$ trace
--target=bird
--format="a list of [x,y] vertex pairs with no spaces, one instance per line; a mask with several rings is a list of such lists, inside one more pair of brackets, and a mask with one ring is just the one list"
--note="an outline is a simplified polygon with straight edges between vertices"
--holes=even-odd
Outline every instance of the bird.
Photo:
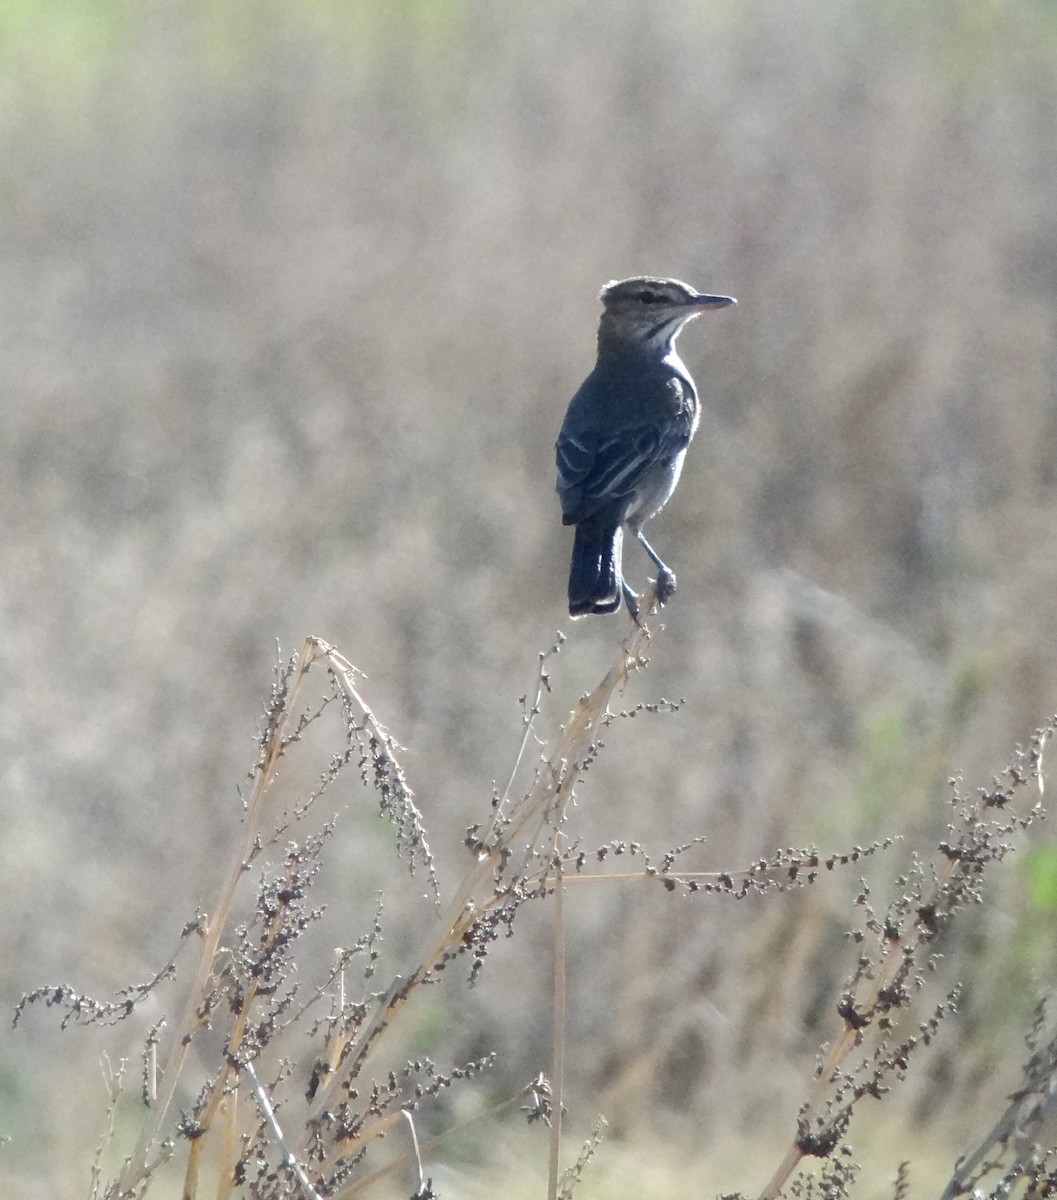
[[702,313],[737,304],[733,297],[700,293],[679,279],[639,276],[607,283],[600,292],[601,308],[596,365],[571,399],[556,443],[557,487],[564,525],[575,525],[568,589],[569,612],[573,617],[618,611],[623,600],[633,620],[640,625],[638,597],[623,578],[622,557],[624,531],[633,534],[657,567],[657,602],[665,605],[676,590],[676,577],[645,538],[642,525],[662,509],[678,483],[686,450],[699,424],[699,403],[693,380],[675,350],[675,341],[685,324]]

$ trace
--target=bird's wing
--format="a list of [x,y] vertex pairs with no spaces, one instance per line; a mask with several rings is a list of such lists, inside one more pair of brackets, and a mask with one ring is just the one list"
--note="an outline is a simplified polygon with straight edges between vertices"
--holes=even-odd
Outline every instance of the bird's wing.
[[562,501],[565,524],[575,523],[603,509],[612,507],[622,513],[649,471],[659,463],[679,453],[689,442],[689,430],[683,423],[662,425],[652,422],[644,422],[600,435],[594,430],[569,432],[563,429],[557,443],[558,491]]
[[591,428],[571,429],[568,419],[560,431],[555,447],[557,471],[557,491],[563,496],[578,489],[590,473],[595,458],[598,442],[598,430]]

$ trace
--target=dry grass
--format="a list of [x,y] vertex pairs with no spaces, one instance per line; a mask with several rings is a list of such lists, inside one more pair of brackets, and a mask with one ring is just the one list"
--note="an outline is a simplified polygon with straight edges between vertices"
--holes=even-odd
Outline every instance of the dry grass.
[[[891,848],[891,841],[824,856],[815,849],[781,850],[742,869],[705,872],[686,866],[702,836],[652,860],[642,845],[616,841],[591,850],[579,836],[576,789],[615,726],[643,714],[673,711],[669,702],[617,708],[654,637],[633,623],[613,667],[556,732],[547,733],[552,673],[563,639],[541,658],[535,693],[524,701],[524,733],[507,788],[493,795],[487,820],[470,826],[464,842],[472,864],[447,901],[395,740],[363,698],[360,673],[339,651],[315,637],[276,671],[234,853],[213,901],[184,925],[181,950],[149,980],[100,1002],[67,983],[44,985],[22,996],[14,1026],[37,1004],[62,1011],[61,1027],[141,1027],[151,1006],[167,1006],[180,961],[192,959],[177,1023],[157,1018],[143,1036],[140,1097],[130,1097],[127,1060],[107,1068],[108,1106],[91,1174],[92,1200],[130,1200],[167,1191],[179,1175],[183,1199],[243,1196],[349,1200],[368,1191],[432,1200],[438,1193],[423,1161],[444,1163],[451,1143],[471,1131],[483,1143],[486,1124],[515,1109],[550,1128],[547,1196],[567,1200],[596,1155],[608,1124],[600,1115],[576,1160],[565,1167],[566,1064],[580,1048],[567,1040],[569,1018],[566,908],[585,884],[607,891],[659,887],[670,908],[689,898],[789,896]],[[934,1001],[935,943],[954,917],[989,898],[984,882],[1040,816],[1042,757],[1053,723],[975,800],[954,789],[947,831],[931,861],[916,858],[882,911],[861,883],[849,974],[835,1007],[840,1029],[821,1053],[790,1144],[760,1198],[849,1195],[861,1169],[847,1140],[856,1111],[900,1086],[958,1006],[960,986]],[[546,966],[554,991],[548,1046],[535,1048],[543,1070],[469,1123],[445,1123],[438,1097],[487,1077],[517,1028],[499,1029],[499,1049],[451,1066],[411,1051],[407,1030],[439,984],[470,991],[492,979],[496,944],[521,934],[523,906],[548,899],[554,926]],[[396,849],[434,909],[423,923],[424,946],[391,974],[382,967],[386,898],[353,943],[341,918],[314,901],[343,812],[329,811],[334,791],[354,766],[396,834]],[[1049,1156],[1050,1092],[1057,1065],[1057,1039],[1041,1001],[1027,1039],[1031,1053],[1012,1101],[974,1152],[952,1163],[946,1197],[1029,1179],[1044,1190],[1057,1184]],[[316,787],[277,809],[275,783],[328,711],[342,716]],[[443,1128],[423,1145],[417,1131],[439,1108]],[[404,1138],[410,1146],[378,1163],[379,1145]],[[897,1197],[910,1185],[906,1159],[893,1169]],[[321,701],[307,699],[322,668],[331,682]],[[652,593],[643,610],[658,629]],[[127,1147],[119,1128],[140,1130]],[[821,1162],[817,1175],[802,1169],[806,1159]],[[469,1031],[454,1018],[455,1041]]]
[[[13,676],[0,715],[3,1002],[49,979],[101,996],[158,971],[198,902],[207,908],[238,818],[232,795],[273,648],[318,630],[368,674],[371,700],[403,742],[441,878],[460,877],[465,826],[479,821],[491,779],[507,779],[535,654],[561,624],[566,545],[551,491],[553,437],[569,395],[590,366],[598,285],[634,270],[664,271],[739,297],[736,318],[682,339],[710,412],[657,538],[681,579],[644,693],[686,700],[670,720],[641,715],[593,766],[579,831],[587,845],[638,841],[654,850],[708,834],[693,867],[712,872],[806,842],[841,848],[904,834],[892,861],[942,837],[950,771],[981,782],[1057,704],[1057,406],[1054,25],[1045,5],[723,5],[608,5],[552,2],[520,9],[484,3],[306,7],[296,21],[282,5],[102,7],[88,38],[56,36],[64,7],[3,29],[1,252],[0,637]],[[685,920],[661,893],[585,890],[568,929],[571,1108],[587,1125],[601,1107],[619,1138],[689,1144],[710,1155],[756,1131],[776,1149],[803,1097],[804,1064],[829,1035],[858,877],[849,871],[782,903],[753,897]],[[1055,969],[1048,840],[1035,832],[1032,851],[1002,868],[988,904],[944,934],[940,990],[962,981],[961,1013],[894,1101],[906,1125],[954,1150],[974,1145],[1017,1078],[1022,1034]],[[99,1040],[34,1019],[2,1044],[0,1118],[14,1193],[67,1194],[83,1187],[101,1095]],[[437,999],[408,1040],[462,1062],[503,1044],[495,1091],[509,1096],[537,1071],[552,1012],[547,981],[502,944],[493,980],[464,1000]],[[334,840],[317,895],[356,929],[391,875],[391,836],[380,824]],[[602,621],[577,626],[554,686],[557,713],[603,672],[621,633]],[[388,910],[386,953],[405,963],[421,940],[419,902]],[[529,910],[520,935],[527,962],[551,945],[549,922]],[[317,782],[291,764],[276,783],[280,808]]]

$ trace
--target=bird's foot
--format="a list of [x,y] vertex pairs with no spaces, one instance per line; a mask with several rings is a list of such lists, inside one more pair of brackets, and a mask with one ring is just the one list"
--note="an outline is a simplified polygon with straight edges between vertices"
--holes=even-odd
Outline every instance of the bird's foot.
[[676,575],[669,570],[659,570],[656,585],[656,593],[658,604],[663,606],[669,602],[676,590]]
[[629,613],[633,621],[641,628],[643,627],[640,615],[639,597],[624,581],[622,584],[622,594]]

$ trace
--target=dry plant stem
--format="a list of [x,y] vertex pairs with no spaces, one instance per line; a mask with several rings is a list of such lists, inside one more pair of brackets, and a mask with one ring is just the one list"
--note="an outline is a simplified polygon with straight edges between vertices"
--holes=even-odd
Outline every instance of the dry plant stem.
[[401,1109],[401,1115],[405,1118],[409,1128],[417,1170],[418,1180],[418,1194],[422,1194],[426,1189],[426,1182],[417,1135],[412,1114],[406,1109]]
[[523,736],[505,789],[500,800],[497,811],[501,813],[509,799],[528,744],[533,732],[534,717],[539,713],[545,685],[546,656],[541,653],[533,703],[525,718]]
[[[211,913],[203,936],[196,972],[162,1077],[161,1095],[152,1120],[146,1128],[137,1146],[125,1164],[117,1182],[117,1195],[128,1194],[148,1177],[149,1171],[148,1159],[159,1138],[180,1077],[193,1036],[200,1025],[198,1011],[213,969],[222,934],[229,918],[238,884],[247,868],[259,830],[266,793],[276,775],[285,745],[285,737],[304,678],[316,655],[315,639],[308,638],[302,651],[278,722],[262,752],[242,828],[242,833],[218,900]],[[218,1094],[223,1091],[223,1079],[216,1084]]]
[[[458,951],[478,920],[504,900],[496,881],[510,848],[530,833],[535,841],[551,813],[562,814],[615,691],[625,685],[632,671],[641,666],[650,631],[636,624],[621,647],[619,660],[593,692],[582,698],[572,714],[556,752],[542,767],[531,790],[514,804],[511,813],[490,844],[480,849],[477,862],[467,875],[420,964],[407,979],[396,978],[369,1021],[351,1038],[340,1039],[331,1049],[331,1061],[342,1066],[333,1071],[315,1099],[314,1112],[323,1112],[342,1082],[356,1076],[366,1055],[416,986]],[[390,738],[357,691],[353,665],[323,640],[310,636],[305,643],[263,744],[239,840],[218,898],[204,926],[195,973],[162,1075],[159,1099],[152,1118],[118,1178],[114,1195],[130,1195],[150,1177],[152,1153],[158,1146],[187,1057],[188,1047],[203,1024],[203,1009],[224,931],[230,920],[236,892],[259,840],[267,793],[278,771],[305,678],[315,661],[324,661],[348,702],[360,712],[372,736],[387,745]],[[258,996],[250,987],[232,1026],[225,1062],[210,1086],[209,1098],[198,1118],[197,1135],[190,1140],[184,1183],[186,1196],[197,1195],[207,1133],[214,1123],[223,1102],[235,1106],[234,1085],[240,1068],[235,1056]],[[296,1170],[311,1132],[311,1123],[293,1148],[281,1143],[288,1164]],[[344,1154],[354,1153],[359,1142],[373,1139],[388,1122],[384,1120],[343,1145]],[[655,596],[651,594],[646,612],[656,612]]]
[[548,1200],[557,1200],[562,1126],[566,1015],[566,978],[564,904],[564,882],[561,861],[563,837],[558,830],[555,835],[554,941],[553,1061],[551,1078],[553,1101],[553,1112],[550,1137],[548,1188]]
[[[929,919],[919,915],[891,945],[866,999],[858,1004],[859,1009],[871,1012],[877,1005],[880,997],[893,983],[917,949],[929,941],[936,929]],[[834,1084],[841,1064],[857,1043],[858,1030],[846,1021],[842,1032],[832,1045],[818,1070],[815,1082],[802,1111],[803,1122],[808,1122],[817,1115],[829,1088]],[[962,867],[962,859],[955,853],[945,853],[942,849],[933,857],[931,868],[934,883],[926,903],[918,909],[936,911]],[[798,1139],[791,1144],[777,1169],[760,1195],[760,1200],[775,1200],[807,1153],[801,1146]],[[979,798],[973,811],[973,820],[984,807],[985,800]],[[1036,768],[1041,772],[1041,746]],[[1042,785],[1040,773],[1038,777],[1040,789]]]
[[[619,660],[592,693],[581,698],[568,723],[557,750],[542,767],[531,790],[514,804],[497,840],[479,849],[477,862],[463,880],[438,929],[438,933],[409,977],[396,980],[367,1022],[354,1034],[353,1045],[346,1055],[332,1054],[332,1062],[342,1061],[340,1069],[332,1071],[314,1099],[313,1116],[323,1113],[344,1082],[355,1077],[365,1057],[419,983],[445,962],[448,955],[458,950],[477,921],[504,899],[495,882],[507,851],[535,826],[540,829],[549,812],[563,810],[575,786],[585,755],[605,717],[612,694],[627,683],[632,671],[644,664],[643,653],[652,634],[646,627],[635,625],[621,646]],[[374,720],[355,687],[352,666],[343,656],[317,639],[309,639],[319,654],[326,658],[342,691],[370,722]],[[643,611],[649,616],[657,611],[655,591],[644,597]],[[311,1133],[311,1125],[298,1144],[298,1153],[303,1155]],[[355,1141],[345,1144],[347,1154],[355,1150]]]
[[[333,1196],[330,1200],[351,1200],[361,1192],[368,1191],[379,1181],[392,1175],[413,1164],[416,1160],[412,1153],[407,1153],[371,1173],[345,1186]],[[419,1157],[430,1152],[449,1138],[461,1133],[486,1119],[494,1117],[518,1103],[520,1095],[503,1101],[486,1112],[468,1119],[421,1143],[418,1147]]]
[[191,1140],[189,1147],[182,1194],[185,1200],[190,1200],[198,1196],[198,1186],[200,1174],[203,1163],[203,1155],[207,1139],[201,1136]]
[[238,1077],[233,1080],[222,1109],[223,1123],[223,1138],[220,1162],[220,1167],[217,1173],[217,1200],[221,1200],[230,1194],[231,1186],[234,1179],[239,1152],[238,1123]]
[[[319,1088],[313,1107],[314,1114],[324,1112],[341,1079],[349,1075],[349,1068],[353,1063],[357,1066],[390,1014],[397,1009],[417,981],[417,973],[406,982],[397,976],[371,1020],[354,1035],[358,1043],[354,1053],[349,1053],[346,1059],[346,1070],[338,1072],[335,1068],[345,1055],[345,1048],[353,1038],[340,1034],[336,1035],[329,1049],[331,1071],[325,1083]],[[354,682],[356,670],[350,662],[329,644],[317,638],[309,638],[306,645],[311,644],[315,653],[326,661],[331,673],[347,702],[361,713],[374,738],[383,743],[388,743],[389,736],[359,693]],[[307,1129],[299,1144],[299,1153],[303,1153],[311,1132]]]
[[[983,1180],[990,1171],[1005,1168],[1003,1184],[1011,1185],[1017,1177],[1028,1175],[1032,1168],[1045,1164],[1044,1146],[1052,1145],[1052,1137],[1046,1137],[1057,1102],[1057,1031],[1046,1038],[1044,1031],[1046,1005],[1043,999],[1036,1008],[1036,1024],[1027,1042],[1032,1054],[1023,1066],[1020,1084],[1009,1096],[1010,1103],[990,1130],[973,1151],[959,1158],[951,1178],[939,1200],[955,1200],[970,1193],[980,1196],[988,1187],[992,1196],[1000,1192]],[[1026,1194],[1040,1196],[1044,1192],[1032,1180]]]
[[[233,1080],[239,1076],[236,1067],[238,1048],[242,1045],[259,993],[258,988],[254,986],[247,989],[229,1035],[223,1066],[217,1078],[212,1085],[208,1102],[198,1121],[200,1134],[191,1141],[186,1172],[184,1196],[191,1197],[197,1195],[197,1181],[207,1139],[201,1135],[211,1129]],[[277,911],[267,931],[265,943],[271,945],[282,926],[283,914]],[[241,1068],[249,1072],[253,1072],[252,1063],[244,1063]],[[256,1086],[256,1075],[251,1073],[251,1082]],[[291,1157],[284,1144],[283,1148],[287,1158]]]
[[285,1165],[293,1172],[304,1195],[309,1200],[320,1200],[305,1170],[292,1153],[281,1128],[270,1100],[259,1080],[252,1062],[245,1064],[243,1069],[248,1077],[259,1107],[277,1143],[283,1151]]
[[371,1124],[367,1125],[354,1136],[338,1142],[318,1166],[319,1173],[324,1174],[333,1169],[338,1163],[356,1153],[373,1141],[388,1136],[403,1119],[404,1109],[400,1109],[380,1117]]
[[91,1169],[89,1199],[94,1200],[98,1197],[102,1176],[102,1161],[105,1150],[113,1142],[117,1106],[121,1091],[123,1066],[115,1073],[108,1058],[104,1053],[102,1065],[108,1100],[104,1132],[96,1149]]
[[954,1200],[972,1190],[965,1181],[973,1178],[976,1173],[985,1171],[989,1163],[998,1163],[1016,1128],[1017,1121],[1021,1114],[1022,1097],[1015,1094],[1013,1100],[991,1130],[972,1153],[959,1162],[958,1168],[941,1195],[940,1200]]
[[[835,1077],[840,1065],[856,1044],[858,1031],[846,1022],[844,1029],[831,1046],[820,1068],[803,1110],[805,1121],[816,1113]],[[912,952],[914,947],[928,940],[929,935],[922,920],[918,918],[908,926],[907,930],[894,944],[877,976],[869,998],[862,1007],[868,1008],[885,989],[889,987],[904,964],[906,955]],[[792,1143],[772,1177],[760,1195],[760,1200],[774,1200],[807,1154],[796,1140]],[[959,867],[958,860],[939,854],[933,864],[936,882],[933,894],[939,894],[953,878]]]

